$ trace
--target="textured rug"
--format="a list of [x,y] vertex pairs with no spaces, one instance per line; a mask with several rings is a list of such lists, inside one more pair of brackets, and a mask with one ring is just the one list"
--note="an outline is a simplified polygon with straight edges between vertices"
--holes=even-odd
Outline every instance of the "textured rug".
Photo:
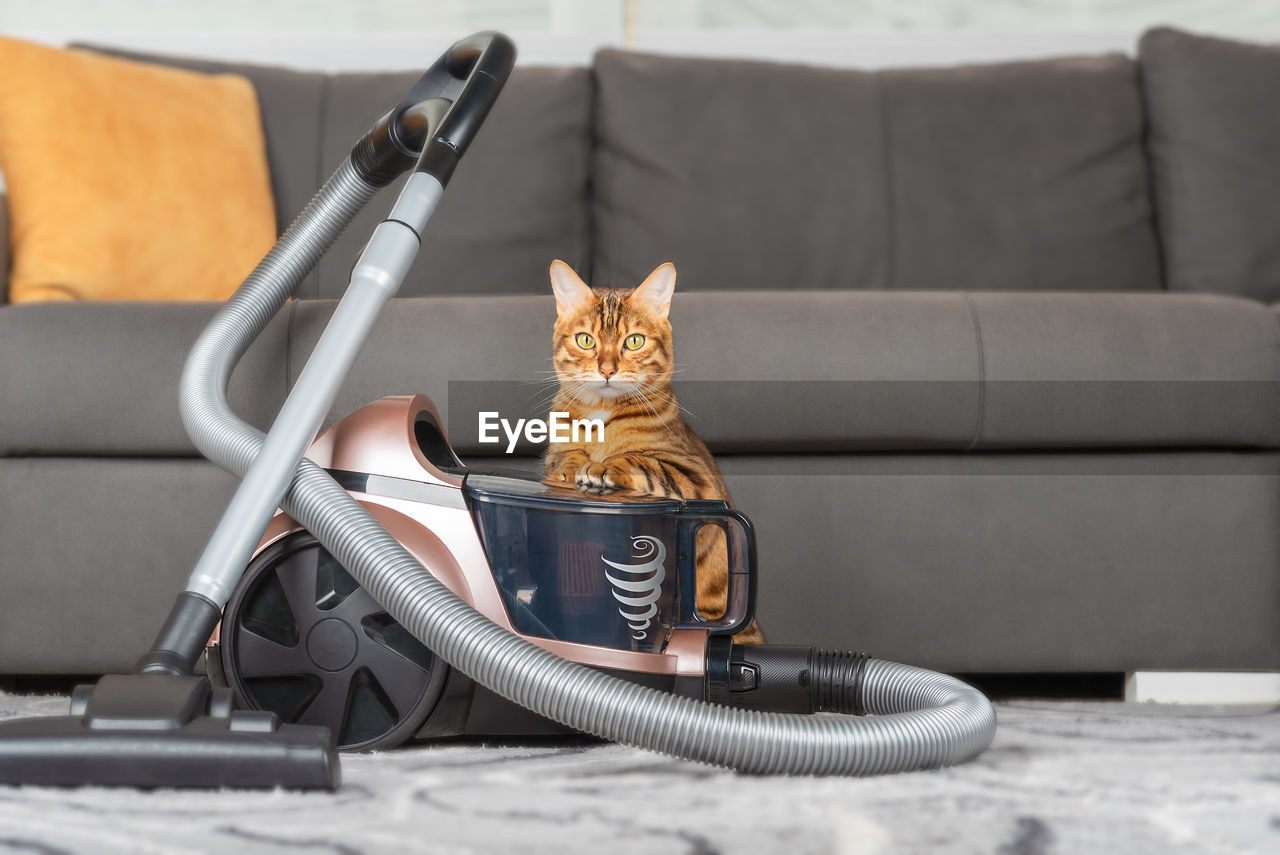
[[[992,748],[976,761],[955,769],[860,780],[744,777],[613,745],[566,742],[536,745],[450,745],[344,757],[344,785],[336,794],[232,791],[213,792],[0,788],[0,852],[29,853],[339,853],[674,853],[917,853],[962,852],[1038,855],[1045,853],[1280,853],[1280,709],[1177,707],[1096,702],[1012,702],[998,704],[1000,728]],[[0,695],[0,718],[65,712],[65,698]]]

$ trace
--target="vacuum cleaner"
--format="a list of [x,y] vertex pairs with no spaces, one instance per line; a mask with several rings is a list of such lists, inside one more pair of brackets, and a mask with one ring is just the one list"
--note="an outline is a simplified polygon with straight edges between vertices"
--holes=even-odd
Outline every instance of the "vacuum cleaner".
[[[481,33],[454,44],[367,133],[199,337],[186,362],[179,395],[183,424],[201,453],[242,480],[153,645],[130,675],[108,675],[73,692],[68,716],[0,723],[0,784],[333,788],[340,784],[339,747],[384,748],[415,738],[481,734],[527,735],[570,731],[750,773],[861,775],[943,767],[977,756],[995,736],[995,711],[982,693],[951,677],[858,654],[793,646],[735,644],[731,635],[753,616],[756,567],[754,532],[748,517],[722,502],[681,501],[620,492],[593,498],[521,473],[473,472],[451,450],[434,406],[424,396],[392,396],[363,407],[316,438],[339,388],[384,304],[395,294],[419,249],[419,236],[512,70],[516,49],[499,33]],[[225,392],[234,365],[372,194],[407,170],[411,174],[354,265],[347,290],[267,435],[231,411]],[[728,607],[710,620],[697,609],[693,543],[707,525],[723,530],[730,571]]]
[[[465,466],[450,447],[432,401],[419,395],[384,397],[350,414],[324,433],[307,453],[411,554],[459,597],[503,628],[558,656],[661,691],[755,708],[806,712],[831,702],[818,698],[825,682],[798,683],[801,670],[823,667],[810,649],[733,645],[730,634],[750,624],[757,566],[751,521],[722,501],[679,501],[623,491],[588,499],[578,489],[519,472],[481,471]],[[342,749],[370,750],[394,747],[409,738],[456,736],[526,736],[571,732],[495,694],[437,658],[394,619],[301,524],[281,511],[275,516],[224,612],[218,640],[208,650],[207,666],[212,682],[232,688],[238,707],[274,711],[282,721],[328,726]],[[696,537],[707,524],[726,532],[729,575],[726,610],[713,620],[703,616],[696,605]]]

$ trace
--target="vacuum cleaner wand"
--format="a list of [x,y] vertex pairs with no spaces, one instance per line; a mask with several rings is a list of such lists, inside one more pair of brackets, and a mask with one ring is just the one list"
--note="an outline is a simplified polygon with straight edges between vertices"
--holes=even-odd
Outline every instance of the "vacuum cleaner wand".
[[[139,662],[137,674],[104,676],[96,686],[77,688],[69,716],[0,724],[0,783],[72,785],[335,788],[341,779],[335,740],[329,728],[280,724],[273,713],[233,709],[229,691],[212,689],[206,678],[190,675],[234,588],[382,307],[394,295],[419,249],[421,234],[457,163],[500,92],[514,62],[514,45],[499,33],[482,33],[456,43],[424,74],[395,109],[384,117],[357,143],[351,155],[204,332],[201,341],[224,344],[237,326],[243,332],[232,362],[244,349],[373,193],[410,167],[415,168],[388,219],[378,226],[353,271],[351,285],[231,501],[151,649]],[[265,291],[275,305],[268,314],[245,319],[237,312],[254,306]],[[197,344],[189,358],[185,376],[197,373],[211,356]]]
[[[514,62],[515,47],[504,35],[479,34],[454,44],[409,90],[396,108],[381,119],[353,148],[350,162],[361,180],[382,187],[411,165],[415,168],[388,216],[377,228],[355,264],[347,290],[202,553],[155,644],[139,664],[138,671],[189,675],[289,484],[386,302],[395,295],[419,250],[421,232],[434,211],[455,168],[499,94]],[[188,368],[202,358],[198,348],[188,359]],[[433,114],[438,116],[434,131],[426,126]]]

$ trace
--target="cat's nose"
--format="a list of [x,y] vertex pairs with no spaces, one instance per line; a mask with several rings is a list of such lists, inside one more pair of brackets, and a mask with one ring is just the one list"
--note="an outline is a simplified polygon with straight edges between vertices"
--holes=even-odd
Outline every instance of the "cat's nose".
[[608,380],[617,373],[616,367],[612,368],[600,367],[599,372],[606,381]]

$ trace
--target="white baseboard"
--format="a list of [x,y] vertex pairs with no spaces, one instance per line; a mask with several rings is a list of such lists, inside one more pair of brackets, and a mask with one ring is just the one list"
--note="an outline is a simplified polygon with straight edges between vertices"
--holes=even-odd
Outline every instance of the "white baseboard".
[[1280,703],[1280,673],[1266,672],[1183,672],[1141,671],[1127,673],[1125,681],[1125,701],[1183,704],[1257,704]]

